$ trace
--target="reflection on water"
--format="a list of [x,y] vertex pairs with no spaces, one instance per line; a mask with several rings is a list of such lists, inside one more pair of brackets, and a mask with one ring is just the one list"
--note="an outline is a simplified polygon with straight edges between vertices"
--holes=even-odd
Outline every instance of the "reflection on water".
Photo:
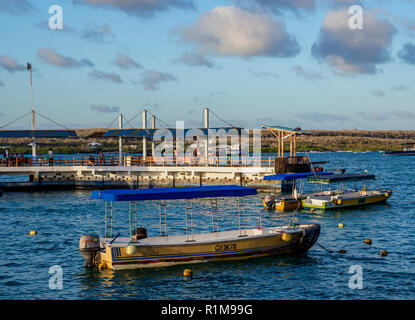
[[[393,189],[393,194],[386,204],[322,212],[281,213],[264,211],[262,207],[261,194],[245,199],[247,227],[258,227],[260,214],[263,227],[288,224],[294,217],[300,223],[315,222],[321,224],[321,234],[318,243],[328,250],[316,245],[306,255],[297,257],[267,257],[237,261],[202,263],[158,268],[117,271],[108,270],[96,271],[83,269],[84,262],[78,250],[79,238],[82,234],[98,234],[102,236],[104,232],[104,203],[90,199],[90,191],[55,191],[27,193],[6,193],[0,200],[2,247],[0,254],[0,299],[414,299],[414,276],[415,246],[413,217],[415,213],[415,204],[413,200],[414,183],[412,179],[414,157],[386,157],[376,153],[313,153],[311,161],[330,160],[329,168],[345,167],[350,172],[362,172],[366,169],[379,177],[374,184]],[[159,204],[146,201],[138,204],[137,225],[147,227],[149,236],[159,235]],[[185,227],[185,201],[172,201],[167,205],[168,235],[183,234]],[[218,199],[221,230],[238,228],[237,204],[235,199]],[[210,200],[193,201],[195,232],[211,232]],[[120,232],[122,236],[128,236],[128,203],[119,203],[114,208],[114,234]],[[362,265],[364,289],[354,291],[348,287],[350,265]],[[50,290],[48,284],[50,275],[48,271],[51,265],[60,265],[63,271],[63,290]],[[186,278],[182,275],[185,268],[192,268],[193,276]],[[389,253],[387,257],[380,257],[379,252],[385,248]],[[365,238],[372,238],[372,246],[362,243]],[[26,235],[31,230],[38,230],[38,236]],[[340,249],[347,250],[346,254],[337,253]],[[343,223],[345,228],[338,228],[338,223]]]

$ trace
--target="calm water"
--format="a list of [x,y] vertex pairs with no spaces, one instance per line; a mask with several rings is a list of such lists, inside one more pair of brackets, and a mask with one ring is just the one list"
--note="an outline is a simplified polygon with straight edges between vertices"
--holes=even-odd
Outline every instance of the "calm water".
[[[103,235],[104,207],[103,202],[90,200],[90,191],[68,191],[33,193],[6,193],[0,200],[1,231],[0,270],[0,299],[415,299],[415,214],[414,179],[415,157],[388,157],[375,153],[311,153],[312,161],[329,160],[328,168],[347,168],[347,172],[367,170],[377,175],[378,179],[374,184],[392,188],[394,193],[387,203],[364,208],[322,213],[296,213],[299,222],[316,222],[321,224],[322,232],[318,242],[324,247],[335,252],[341,249],[347,250],[347,254],[331,253],[316,245],[303,257],[271,257],[234,262],[190,264],[194,274],[193,278],[186,280],[181,275],[186,265],[146,270],[90,272],[83,269],[83,260],[78,250],[79,237],[83,234],[96,233]],[[147,226],[149,235],[158,235],[158,209],[154,203],[144,201],[139,208],[138,224]],[[168,205],[168,231],[170,235],[184,232],[184,202],[176,201]],[[235,228],[238,224],[234,200],[220,200],[222,229]],[[247,209],[247,225],[253,227],[258,226],[258,215],[261,211],[261,194],[247,198],[244,202]],[[128,213],[126,204],[117,205],[114,215],[114,232],[128,237]],[[210,231],[208,203],[202,201],[194,206],[197,231]],[[262,212],[262,221],[264,226],[287,224],[294,214],[269,213]],[[63,271],[63,290],[50,290],[49,285],[49,267],[59,265]],[[363,272],[363,289],[350,289],[348,285],[351,276],[348,272],[351,265],[361,265]],[[380,257],[379,252],[385,248],[389,253],[387,257]],[[371,238],[373,243],[370,247],[362,242],[366,238]],[[31,236],[24,233],[37,229],[39,235]],[[346,226],[342,229],[337,227],[340,222]]]

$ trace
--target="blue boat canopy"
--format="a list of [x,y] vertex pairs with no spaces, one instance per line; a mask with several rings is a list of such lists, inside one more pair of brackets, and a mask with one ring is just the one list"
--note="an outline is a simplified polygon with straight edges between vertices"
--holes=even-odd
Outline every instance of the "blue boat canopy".
[[166,200],[189,199],[202,198],[225,197],[238,197],[252,195],[256,195],[258,191],[254,188],[251,188],[233,185],[222,185],[218,186],[185,187],[161,188],[139,189],[121,189],[97,191],[93,191],[91,195],[91,199],[101,199],[107,201],[132,201],[155,200]]
[[313,177],[311,176],[307,178],[307,182],[311,183],[326,184],[334,183],[339,182],[347,182],[347,181],[351,182],[370,180],[375,180],[375,175],[371,174],[339,174],[335,175],[326,177]]
[[303,173],[296,173],[280,174],[264,176],[264,180],[283,180],[287,181],[291,180],[304,179],[313,176],[327,176],[334,175],[334,173],[330,172],[307,172]]

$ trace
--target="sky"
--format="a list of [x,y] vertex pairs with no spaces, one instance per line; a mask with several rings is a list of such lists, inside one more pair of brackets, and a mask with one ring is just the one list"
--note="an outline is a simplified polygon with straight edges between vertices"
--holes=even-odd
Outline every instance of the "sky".
[[[124,127],[141,127],[141,110],[145,109],[158,117],[157,126],[175,126],[176,121],[185,121],[185,127],[202,127],[202,113],[205,106],[211,110],[211,126],[225,126],[229,124],[246,128],[259,128],[263,125],[279,125],[309,129],[415,130],[415,86],[413,82],[415,69],[415,0],[197,0],[0,0],[0,129],[30,129],[30,116],[12,122],[31,111],[30,77],[25,64],[31,62],[33,70],[33,93],[38,128],[109,128],[118,125],[114,121],[120,112],[124,115]],[[50,29],[59,24],[53,6],[61,7],[62,29]],[[350,8],[357,5],[363,9],[362,21]]]

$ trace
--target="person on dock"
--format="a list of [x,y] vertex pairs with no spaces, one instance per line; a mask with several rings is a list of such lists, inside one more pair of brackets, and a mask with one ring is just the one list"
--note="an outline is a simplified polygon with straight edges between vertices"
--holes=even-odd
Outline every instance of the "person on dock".
[[3,154],[3,158],[5,158],[5,165],[8,166],[9,164],[10,155],[8,149],[6,148]]
[[49,160],[48,158],[49,166],[53,166],[53,151],[50,149],[48,152]]
[[95,160],[94,156],[90,155],[89,157],[88,155],[88,166],[94,166],[95,164]]

